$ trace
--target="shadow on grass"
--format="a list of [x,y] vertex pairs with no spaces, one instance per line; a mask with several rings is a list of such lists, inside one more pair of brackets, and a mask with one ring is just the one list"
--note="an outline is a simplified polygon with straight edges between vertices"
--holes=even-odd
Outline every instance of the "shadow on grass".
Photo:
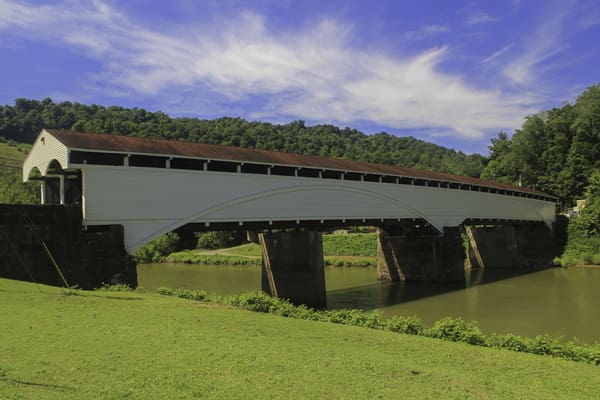
[[71,387],[66,386],[42,383],[33,382],[16,379],[8,377],[5,375],[0,375],[0,381],[4,381],[11,384],[18,386],[24,386],[36,388],[44,388],[57,390],[64,391],[72,391],[76,389]]
[[122,297],[106,295],[88,294],[86,292],[86,297],[94,297],[98,298],[115,300],[132,301],[138,301],[145,300],[141,297]]

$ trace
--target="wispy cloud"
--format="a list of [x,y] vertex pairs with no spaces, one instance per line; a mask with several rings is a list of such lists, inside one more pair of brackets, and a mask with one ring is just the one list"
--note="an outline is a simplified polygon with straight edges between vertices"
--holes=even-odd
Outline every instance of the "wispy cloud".
[[508,51],[513,47],[513,44],[509,44],[495,52],[481,61],[482,64],[488,64],[497,59]]
[[470,12],[467,16],[465,20],[465,23],[470,26],[479,24],[483,23],[500,21],[499,20],[499,19],[488,14],[484,12],[478,11],[476,12]]
[[[80,50],[101,64],[104,71],[89,83],[107,91],[116,91],[132,97],[159,96],[167,91],[172,101],[174,91],[180,93],[183,103],[188,93],[218,102],[243,102],[256,95],[264,101],[254,104],[249,116],[275,120],[287,117],[319,122],[350,123],[357,121],[371,121],[376,125],[399,129],[410,128],[430,128],[432,132],[449,131],[465,137],[479,138],[490,130],[508,129],[520,125],[523,116],[533,111],[533,98],[527,95],[513,95],[497,90],[484,90],[469,86],[462,77],[441,71],[441,64],[452,52],[446,47],[428,49],[409,57],[400,58],[385,54],[357,50],[348,44],[352,26],[325,19],[299,32],[272,32],[263,17],[255,13],[243,12],[233,18],[207,26],[178,27],[171,33],[160,32],[134,22],[127,16],[101,2],[85,3],[68,2],[50,6],[37,6],[0,0],[0,30]],[[444,27],[430,28],[431,32],[443,32]]]
[[538,25],[534,24],[535,28],[534,32],[525,39],[521,47],[521,55],[512,62],[506,66],[503,72],[513,83],[520,84],[531,84],[543,73],[542,63],[563,51],[566,47],[565,43],[567,35],[565,28],[566,18],[570,11],[570,4],[567,2],[558,7],[552,7],[551,13]]

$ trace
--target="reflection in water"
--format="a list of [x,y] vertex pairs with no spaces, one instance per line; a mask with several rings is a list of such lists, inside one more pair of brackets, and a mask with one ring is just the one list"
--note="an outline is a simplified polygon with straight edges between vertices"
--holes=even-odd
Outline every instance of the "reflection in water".
[[[547,333],[555,336],[576,337],[588,343],[600,340],[600,320],[597,315],[600,308],[600,269],[551,269],[523,274],[512,271],[489,270],[485,271],[474,270],[467,279],[468,285],[460,284],[381,282],[376,281],[376,271],[369,268],[326,268],[326,276],[329,308],[358,308],[368,310],[379,310],[384,317],[395,315],[415,315],[422,319],[427,326],[446,316],[462,317],[467,320],[477,320],[483,332],[512,333],[524,336],[533,336]],[[219,294],[232,294],[260,290],[260,267],[211,266],[180,264],[146,264],[138,266],[139,285],[149,289],[155,289],[161,286],[196,288]]]

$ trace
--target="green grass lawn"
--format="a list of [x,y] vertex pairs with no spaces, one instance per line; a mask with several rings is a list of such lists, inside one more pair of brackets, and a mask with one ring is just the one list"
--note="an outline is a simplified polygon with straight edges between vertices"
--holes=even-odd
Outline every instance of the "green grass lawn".
[[597,366],[563,360],[342,325],[284,318],[170,297],[134,292],[80,292],[76,295],[67,295],[60,289],[0,279],[0,399],[178,399],[201,398],[244,399],[330,399],[335,398],[354,399],[431,399],[597,399],[600,385],[600,371]]
[[[323,235],[323,248],[325,265],[332,266],[357,266],[364,267],[376,265],[376,234],[369,233],[365,234],[355,234]],[[247,265],[260,265],[261,249],[259,245],[254,243],[248,243],[236,247],[213,250],[198,249],[175,252],[166,257],[166,261],[173,262],[212,264]]]

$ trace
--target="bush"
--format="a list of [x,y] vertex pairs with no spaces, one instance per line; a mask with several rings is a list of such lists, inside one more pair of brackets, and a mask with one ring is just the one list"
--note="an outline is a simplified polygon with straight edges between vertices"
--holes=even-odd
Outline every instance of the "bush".
[[104,283],[99,287],[94,290],[102,291],[117,292],[125,292],[134,290],[128,285],[126,284],[110,284]]
[[239,245],[244,242],[244,238],[241,232],[233,231],[215,231],[198,234],[197,247],[200,248],[211,250],[222,248],[231,247]]
[[161,236],[137,250],[137,251],[132,254],[137,262],[158,262],[163,261],[166,256],[177,250],[177,248],[180,238],[178,234],[174,232],[167,233],[169,234]]
[[529,340],[519,336],[510,334],[503,335],[492,335],[488,340],[488,345],[491,347],[502,348],[514,351],[527,352],[530,347]]
[[361,310],[355,309],[341,309],[339,310],[331,310],[323,311],[324,316],[326,321],[342,324],[349,325],[359,326],[377,329],[381,329],[384,325],[378,312],[367,313]]
[[427,337],[438,338],[458,342],[464,342],[469,344],[484,345],[485,343],[485,337],[474,322],[467,322],[460,318],[454,318],[448,317],[434,323],[434,326],[424,332]]
[[392,318],[388,319],[385,323],[384,329],[394,332],[408,334],[419,335],[423,334],[424,329],[421,320],[415,316],[403,317],[405,316],[393,316]]

